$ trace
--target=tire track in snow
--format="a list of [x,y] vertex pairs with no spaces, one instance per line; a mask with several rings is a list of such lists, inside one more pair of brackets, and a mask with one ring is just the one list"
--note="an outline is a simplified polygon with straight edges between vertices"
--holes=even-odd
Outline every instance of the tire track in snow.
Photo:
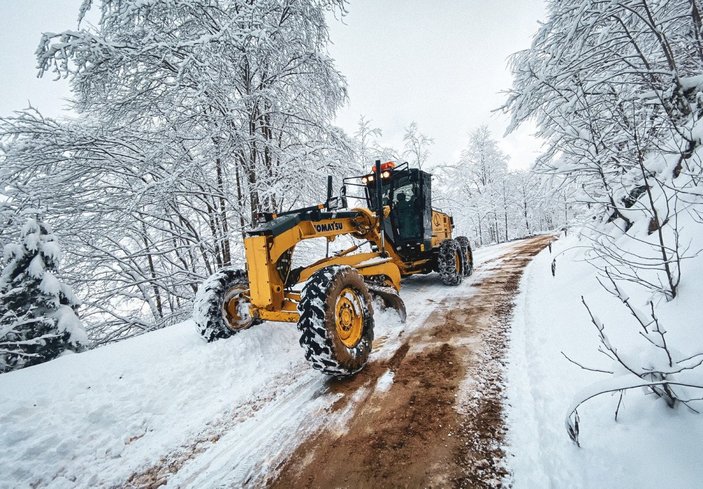
[[[528,401],[513,409],[512,417],[520,413],[519,423],[528,423],[532,435],[531,439],[523,439],[519,443],[532,448],[530,455],[530,484],[538,484],[542,487],[559,488],[569,486],[574,488],[582,486],[583,475],[574,471],[573,467],[559,463],[559,459],[548,455],[543,448],[551,446],[547,441],[563,437],[563,426],[553,420],[544,408],[544,394],[539,390],[543,383],[537,372],[546,370],[547,366],[539,364],[543,361],[529,353],[536,351],[546,343],[542,330],[536,326],[541,319],[538,311],[534,310],[534,302],[532,298],[535,290],[532,286],[533,281],[534,267],[528,267],[521,285],[522,297],[518,309],[520,316],[512,327],[517,330],[515,336],[518,341],[511,349],[511,359],[515,364],[527,366],[512,380],[513,389],[518,390]],[[518,422],[513,418],[512,423]]]
[[307,375],[295,383],[278,398],[222,436],[216,445],[184,466],[168,483],[168,487],[230,487],[234,485],[260,485],[262,477],[274,471],[276,461],[282,455],[297,445],[296,441],[306,436],[306,423],[311,416],[320,415],[329,407],[334,398],[323,396],[326,389],[323,380],[318,376]]

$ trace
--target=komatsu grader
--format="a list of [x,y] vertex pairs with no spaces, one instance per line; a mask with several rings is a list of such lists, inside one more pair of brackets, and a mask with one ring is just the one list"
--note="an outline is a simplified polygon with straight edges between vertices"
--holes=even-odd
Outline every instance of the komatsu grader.
[[[379,297],[384,307],[394,307],[404,322],[405,306],[399,295],[402,277],[437,272],[445,285],[456,286],[473,271],[472,253],[467,237],[452,238],[453,220],[451,216],[432,208],[431,174],[404,164],[376,161],[370,174],[345,178],[338,198],[332,195],[332,177],[328,178],[327,199],[324,204],[278,213],[264,213],[257,226],[247,232],[245,239],[246,270],[224,268],[207,279],[199,288],[194,303],[194,318],[200,332],[207,341],[225,338],[263,321],[296,322],[301,334],[300,343],[314,368],[334,376],[347,376],[361,370],[368,360],[374,336],[372,297]],[[343,234],[355,238],[355,245],[303,267],[292,268],[292,254],[297,244],[303,240],[321,238],[331,241]],[[367,207],[347,209],[348,188],[362,190]],[[359,251],[367,243],[371,251]]]

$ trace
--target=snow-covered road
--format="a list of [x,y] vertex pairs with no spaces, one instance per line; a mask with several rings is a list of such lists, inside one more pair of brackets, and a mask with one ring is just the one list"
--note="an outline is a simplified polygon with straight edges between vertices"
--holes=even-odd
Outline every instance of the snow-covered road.
[[[224,340],[209,344],[202,342],[190,320],[172,327],[84,353],[67,355],[51,362],[0,376],[0,446],[5,447],[0,457],[0,487],[87,487],[144,486],[197,487],[257,485],[275,475],[283,459],[312,433],[327,427],[343,431],[348,412],[331,408],[346,395],[351,397],[347,410],[371,391],[366,387],[349,394],[334,390],[328,378],[311,369],[304,359],[294,325],[266,323]],[[443,287],[434,275],[406,279],[402,293],[408,309],[408,320],[403,326],[393,311],[376,312],[376,338],[370,364],[389,360],[402,344],[400,337],[422,328],[442,300],[470,296],[484,272],[480,271],[457,288]],[[474,254],[477,265],[493,262],[516,245],[511,243],[479,250]],[[375,388],[392,382],[392,376],[386,376]]]

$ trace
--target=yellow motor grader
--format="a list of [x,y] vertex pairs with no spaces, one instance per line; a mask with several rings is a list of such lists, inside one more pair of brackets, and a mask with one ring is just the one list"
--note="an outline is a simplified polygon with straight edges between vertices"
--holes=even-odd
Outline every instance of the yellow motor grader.
[[[300,343],[313,367],[327,374],[338,376],[351,375],[362,369],[368,360],[374,335],[372,296],[380,297],[384,305],[395,308],[405,321],[405,306],[399,295],[402,277],[437,271],[444,285],[455,286],[473,271],[473,258],[467,237],[452,238],[453,217],[432,208],[431,175],[424,171],[393,163],[376,161],[370,174],[345,178],[339,198],[332,195],[332,178],[328,177],[327,200],[324,204],[278,213],[264,213],[257,226],[247,232],[245,239],[246,270],[225,268],[212,275],[199,288],[194,303],[194,319],[201,334],[208,341],[225,338],[262,321],[296,322],[301,334]],[[326,238],[328,242],[343,234],[356,239],[355,245],[303,267],[292,268],[292,254],[297,244],[305,239]],[[361,189],[367,208],[347,208],[347,189]],[[371,251],[359,251],[367,243]]]

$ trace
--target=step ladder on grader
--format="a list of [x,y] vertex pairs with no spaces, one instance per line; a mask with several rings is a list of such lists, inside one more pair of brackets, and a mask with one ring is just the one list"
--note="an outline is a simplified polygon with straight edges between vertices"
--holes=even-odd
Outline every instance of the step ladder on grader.
[[[339,198],[332,195],[332,177],[328,178],[327,200],[324,204],[278,213],[264,213],[257,226],[247,232],[245,239],[246,269],[223,268],[201,283],[194,302],[194,319],[201,334],[208,341],[225,338],[263,321],[296,322],[301,334],[300,343],[314,368],[332,376],[349,376],[361,370],[368,360],[374,336],[372,297],[380,297],[385,307],[394,307],[405,321],[405,305],[400,297],[401,279],[410,275],[437,272],[444,285],[455,286],[473,271],[472,251],[467,237],[452,238],[453,220],[451,216],[432,208],[431,175],[419,169],[409,168],[407,163],[397,166],[392,162],[376,162],[370,174],[345,178]],[[292,254],[297,244],[303,240],[324,237],[330,241],[342,235],[350,236],[361,242],[304,267],[292,268]],[[347,209],[347,188],[361,188],[367,207]],[[371,251],[359,252],[360,247],[368,243]]]

